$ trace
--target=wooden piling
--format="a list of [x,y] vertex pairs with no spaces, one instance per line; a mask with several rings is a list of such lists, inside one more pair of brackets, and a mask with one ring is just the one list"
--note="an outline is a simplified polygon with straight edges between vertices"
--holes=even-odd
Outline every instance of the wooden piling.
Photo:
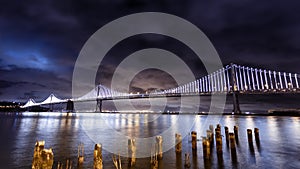
[[81,142],[78,147],[78,157],[77,162],[78,160],[77,164],[77,168],[82,168],[83,167],[84,157],[84,146]]
[[221,132],[221,124],[217,124],[217,127],[215,128],[218,128]]
[[234,133],[229,133],[230,145],[231,150],[234,150],[235,152],[235,138]]
[[163,147],[162,142],[163,144],[163,140],[162,136],[156,136],[156,141],[158,148],[158,159],[162,159],[163,157]]
[[234,132],[235,138],[237,141],[239,137],[238,134],[238,126],[234,126]]
[[247,129],[248,140],[250,152],[254,153],[252,152],[254,152],[253,139],[252,134],[252,130],[251,129]]
[[149,168],[154,169],[158,169],[158,161],[156,160],[151,162],[151,167]]
[[214,139],[214,126],[213,125],[209,125],[209,130],[210,130],[212,135],[211,136],[211,142],[210,146],[212,147],[214,144],[213,145]]
[[176,165],[177,169],[182,169],[182,165],[183,167],[182,162],[182,153],[176,153]]
[[258,128],[254,128],[255,138],[256,144],[258,149],[260,149],[260,143],[259,130]]
[[156,145],[155,143],[154,150],[151,150],[150,167],[152,169],[158,169],[158,166],[157,153],[158,155],[157,150],[157,145],[156,147],[157,143]]
[[235,163],[236,163],[237,159],[236,150],[235,142],[235,138],[234,133],[229,133],[230,145],[231,150],[231,154],[232,162]]
[[48,149],[45,149],[45,141],[37,141],[35,145],[33,159],[32,164],[32,168],[39,168],[52,169],[53,164],[54,160],[53,161],[54,155],[52,151],[52,148]]
[[190,161],[190,157],[189,153],[185,153],[185,161],[184,165],[186,168],[190,168],[191,164]]
[[62,164],[59,162],[58,161],[57,169],[62,169]]
[[132,139],[128,139],[128,166],[134,166],[136,163],[136,147],[135,143],[136,141],[133,137]]
[[207,130],[207,132],[206,130],[207,134],[206,138],[209,140],[210,144],[213,144],[213,136],[211,130]]
[[217,137],[216,140],[217,153],[222,153],[222,137]]
[[226,144],[229,145],[229,130],[227,126],[224,127],[225,132]]
[[253,142],[252,134],[252,130],[251,129],[247,129],[248,142],[249,144]]
[[221,132],[220,128],[216,128],[215,131],[215,138],[221,137]]
[[102,151],[102,145],[100,144],[95,144],[94,151],[94,167],[92,168],[97,169],[102,169],[103,167]]
[[205,137],[202,138],[203,152],[203,158],[206,159],[210,159],[210,152],[211,154],[210,150],[211,146],[210,148],[210,143],[208,139]]
[[180,134],[176,133],[175,136],[175,152],[177,153],[181,153],[182,151],[182,136]]
[[66,169],[69,169],[69,159],[67,159],[66,162]]
[[192,141],[192,149],[195,150],[197,149],[197,132],[196,131],[192,131],[191,133]]
[[121,166],[122,162],[121,164],[121,158],[119,153],[118,158],[117,160],[116,154],[115,156],[114,153],[112,157],[113,163],[116,169],[122,169],[122,164]]
[[259,134],[259,129],[258,128],[254,128],[255,138],[256,142],[259,142],[260,141]]
[[72,169],[72,161],[69,159],[67,159],[66,162],[66,168],[64,169]]
[[213,125],[209,125],[209,131],[210,129],[213,135],[214,133],[214,129]]

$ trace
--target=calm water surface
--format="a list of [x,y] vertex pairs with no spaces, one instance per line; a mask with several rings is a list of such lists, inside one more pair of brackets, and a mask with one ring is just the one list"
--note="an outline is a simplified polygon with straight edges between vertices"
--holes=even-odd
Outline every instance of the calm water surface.
[[[84,143],[85,151],[85,164],[84,168],[92,168],[93,164],[93,149],[95,143],[102,143],[104,150],[103,149],[104,168],[113,168],[111,157],[113,155],[108,151],[115,147],[121,154],[127,152],[127,147],[122,147],[122,143],[127,142],[127,139],[122,140],[117,137],[115,133],[130,137],[145,138],[161,134],[164,136],[164,150],[170,149],[164,153],[163,160],[159,162],[159,168],[173,168],[184,169],[184,153],[189,152],[192,168],[300,168],[300,117],[251,116],[213,116],[189,115],[170,115],[148,114],[107,114],[85,113],[70,114],[60,113],[28,113],[14,113],[2,114],[0,121],[0,134],[1,138],[0,151],[1,168],[31,168],[34,145],[37,140],[46,140],[46,148],[53,148],[55,164],[59,161],[65,162],[67,158],[73,160],[73,166],[76,166],[77,151],[77,147],[80,143]],[[223,158],[218,160],[215,147],[213,148],[211,161],[203,161],[201,136],[206,135],[205,131],[209,128],[209,124],[217,124],[218,121],[222,126],[222,135],[224,135],[224,126],[228,126],[230,131],[233,131],[233,125],[239,125],[239,141],[237,147],[237,157],[236,162],[232,162],[232,158],[224,137],[223,142]],[[172,145],[165,145],[174,142],[174,136],[183,126],[187,126],[186,133],[180,133],[187,136],[183,138],[183,150],[182,155],[176,155],[174,148],[169,149]],[[246,132],[247,128],[253,129],[255,127],[260,128],[260,148],[253,140],[254,151],[250,151],[247,140]],[[189,132],[193,130],[198,131],[198,148],[196,152],[192,153]],[[141,158],[137,160],[136,168],[149,168],[149,158]],[[149,145],[138,145],[137,152],[144,147],[145,151],[152,146],[150,142]],[[127,161],[125,157],[122,157],[123,168],[127,168]],[[164,134],[166,130],[170,134]]]

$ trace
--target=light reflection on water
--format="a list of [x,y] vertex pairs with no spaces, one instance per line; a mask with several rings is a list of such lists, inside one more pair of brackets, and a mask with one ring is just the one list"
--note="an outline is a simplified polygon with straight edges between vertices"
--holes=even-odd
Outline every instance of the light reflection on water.
[[[44,113],[26,113],[16,114],[12,113],[1,116],[0,122],[1,150],[0,160],[5,168],[30,168],[32,160],[34,144],[36,140],[46,140],[46,148],[53,147],[55,162],[60,161],[64,161],[69,157],[76,165],[77,148],[78,144],[82,142],[85,146],[85,168],[92,168],[93,160],[93,149],[96,141],[90,137],[90,134],[96,134],[100,136],[104,148],[109,145],[113,146],[117,146],[121,140],[113,140],[112,130],[116,130],[120,133],[132,137],[145,137],[154,136],[160,134],[165,130],[173,126],[172,130],[173,136],[164,140],[169,139],[173,142],[175,133],[180,130],[178,127],[194,121],[196,121],[191,130],[197,131],[199,140],[197,152],[193,154],[191,148],[190,137],[183,138],[183,152],[181,156],[176,156],[173,149],[165,152],[163,160],[160,164],[160,168],[184,168],[184,153],[188,151],[191,155],[192,168],[205,168],[203,158],[201,136],[206,135],[205,131],[208,129],[208,125],[203,129],[207,116],[193,115],[182,115],[182,124],[177,124],[178,115],[140,114],[106,114],[102,115],[106,121],[99,120],[99,114],[90,113],[74,114],[48,112]],[[300,136],[299,132],[300,124],[300,117],[251,116],[229,116],[216,116],[211,118],[219,119],[222,126],[222,135],[224,135],[224,125],[228,126],[230,132],[233,132],[233,125],[239,125],[239,141],[237,147],[237,163],[233,163],[230,153],[230,148],[226,147],[226,142],[223,136],[223,161],[218,162],[215,147],[212,149],[212,159],[209,166],[212,168],[300,168]],[[255,128],[256,127],[260,129],[260,146],[259,148],[253,140],[254,151],[252,153],[248,145],[246,130]],[[110,153],[104,150],[103,152],[105,168],[113,168]],[[137,168],[149,168],[149,158],[137,159]],[[81,124],[86,124],[88,122],[91,133],[87,132],[86,127]],[[119,150],[127,153],[127,146]],[[127,164],[122,166],[127,169]],[[128,161],[123,159],[124,164]]]

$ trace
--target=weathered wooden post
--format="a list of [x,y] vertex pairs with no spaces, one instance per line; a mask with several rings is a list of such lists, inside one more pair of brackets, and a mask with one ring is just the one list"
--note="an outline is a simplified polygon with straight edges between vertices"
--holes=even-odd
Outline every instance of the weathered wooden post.
[[217,124],[217,127],[215,129],[215,136],[216,142],[217,152],[218,154],[222,153],[222,142],[221,129],[221,125],[219,124]]
[[116,169],[122,169],[121,161],[120,154],[118,156],[118,160],[114,154],[112,157],[113,163]]
[[236,141],[239,139],[238,132],[238,126],[234,126],[234,133]]
[[102,145],[100,144],[95,144],[94,151],[94,169],[103,169],[103,165],[102,152]]
[[221,124],[217,124],[217,125],[216,129],[217,127],[221,133]]
[[254,129],[256,144],[258,149],[260,149],[260,143],[259,130],[260,129],[256,128]]
[[221,133],[220,128],[216,128],[215,131],[215,138],[221,137]]
[[182,169],[182,153],[176,153],[176,165],[177,169]]
[[254,152],[253,139],[252,134],[252,130],[251,129],[247,129],[248,140],[249,146],[251,152]]
[[210,148],[210,143],[208,139],[205,137],[202,138],[203,152],[203,156],[204,160],[210,159],[210,150],[211,146]]
[[156,144],[154,147],[154,154],[152,154],[152,149],[151,152],[150,167],[152,169],[158,169],[158,165],[157,154]]
[[61,162],[58,162],[57,167],[57,169],[62,169],[62,165]]
[[66,162],[66,169],[70,169],[69,168],[70,163],[69,165],[69,159],[67,159]]
[[251,129],[247,129],[247,133],[248,141],[249,144],[253,142],[252,134],[252,130]]
[[227,126],[224,127],[225,133],[226,143],[228,147],[229,145],[229,130]]
[[214,133],[213,134],[214,130],[214,129],[213,125],[209,125],[209,131],[210,129],[213,135]]
[[37,141],[35,145],[33,158],[32,167],[33,169],[37,169],[41,168],[46,169],[52,169],[53,164],[54,160],[53,161],[54,156],[52,150],[52,148],[48,149],[44,149],[45,141]]
[[191,164],[190,161],[190,157],[189,153],[185,153],[185,161],[184,165],[186,168],[190,168]]
[[216,140],[217,154],[218,163],[221,169],[222,167],[223,169],[223,158],[222,143],[222,138],[220,137],[219,136]]
[[234,133],[229,133],[230,143],[230,147],[232,151],[234,149],[235,151],[235,140]]
[[191,133],[192,141],[192,150],[196,150],[197,148],[197,132],[196,131],[192,131]]
[[212,134],[211,142],[211,144],[212,142],[211,147],[215,144],[213,144],[214,140],[214,126],[213,125],[209,125],[209,130],[210,130]]
[[134,166],[136,162],[136,147],[135,143],[136,141],[133,137],[132,139],[128,139],[128,165],[130,166]]
[[236,151],[235,142],[235,138],[234,133],[229,133],[230,144],[231,152],[232,161],[235,162],[236,162],[237,157],[236,156]]
[[163,144],[163,140],[162,136],[156,136],[156,141],[158,148],[158,159],[162,159],[163,157],[163,147],[162,142]]
[[259,143],[260,142],[259,133],[259,129],[258,128],[254,128],[255,137],[256,143]]
[[222,154],[222,137],[217,137],[216,140],[217,153],[220,154]]
[[176,133],[175,136],[175,152],[177,153],[181,153],[182,151],[182,136],[178,133]]
[[79,168],[79,169],[83,168],[84,156],[84,146],[81,142],[78,147],[78,159],[77,168]]
[[[221,127],[220,124],[218,128],[217,126],[218,132],[218,134],[215,134],[219,136],[217,138],[216,136],[216,140],[217,156],[219,166],[222,166],[223,164],[223,158],[222,143],[222,136],[219,132],[221,131]],[[225,126],[224,129],[225,127],[226,142],[228,146],[229,141],[227,140],[229,136],[228,131],[228,127]],[[227,128],[227,132],[226,130]]]
[[[66,162],[66,169],[72,169],[72,161],[69,160],[71,159],[67,159]],[[62,166],[61,167],[62,169]]]
[[207,131],[207,139],[209,140],[210,144],[213,144],[213,140],[212,136],[213,138],[211,130],[207,130],[206,133]]

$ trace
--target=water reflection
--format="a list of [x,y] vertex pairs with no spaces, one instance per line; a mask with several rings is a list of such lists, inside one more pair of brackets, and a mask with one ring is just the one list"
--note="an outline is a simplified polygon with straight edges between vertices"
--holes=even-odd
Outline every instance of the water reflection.
[[[178,123],[179,115],[123,114],[96,114],[90,113],[82,114],[52,113],[29,113],[1,115],[0,123],[1,149],[1,164],[7,164],[7,168],[29,168],[31,164],[33,152],[33,148],[36,140],[46,140],[46,148],[53,147],[54,159],[56,163],[59,161],[64,162],[69,158],[75,165],[77,156],[77,147],[81,141],[85,146],[85,168],[91,168],[93,161],[93,148],[95,143],[102,143],[104,149],[103,153],[105,168],[113,168],[111,161],[111,154],[105,150],[109,146],[114,146],[118,148],[120,152],[127,152],[127,147],[118,146],[122,140],[117,140],[115,135],[111,135],[112,131],[116,131],[129,137],[148,137],[158,135],[173,126],[170,130],[170,136],[164,138],[164,142],[175,142],[174,134],[184,126],[194,121],[195,123],[189,131],[193,130],[198,132],[198,147],[196,151],[192,151],[190,139],[190,136],[184,137],[182,141],[182,153],[176,154],[174,147],[166,152],[163,159],[160,163],[159,168],[175,168],[182,169],[184,165],[184,158],[182,154],[189,153],[191,158],[191,168],[299,168],[300,164],[299,154],[300,146],[300,136],[298,132],[300,125],[300,117],[251,116],[232,116],[212,117],[218,120],[222,127],[222,135],[225,135],[224,126],[228,126],[229,132],[233,132],[233,127],[238,125],[239,137],[239,141],[234,151],[226,142],[223,136],[222,153],[217,153],[215,146],[211,151],[211,159],[205,160],[202,153],[202,141],[201,136],[206,136],[206,131],[208,128],[207,116],[191,115],[187,115],[181,116],[180,124]],[[257,141],[253,132],[252,143],[249,143],[247,137],[247,129],[254,131],[254,128],[259,128],[260,140]],[[138,159],[137,164],[138,168],[145,168],[149,163],[148,159]],[[101,139],[93,139],[93,135],[99,135]],[[153,143],[149,143],[143,147],[151,147]],[[185,135],[188,133],[180,133]]]

